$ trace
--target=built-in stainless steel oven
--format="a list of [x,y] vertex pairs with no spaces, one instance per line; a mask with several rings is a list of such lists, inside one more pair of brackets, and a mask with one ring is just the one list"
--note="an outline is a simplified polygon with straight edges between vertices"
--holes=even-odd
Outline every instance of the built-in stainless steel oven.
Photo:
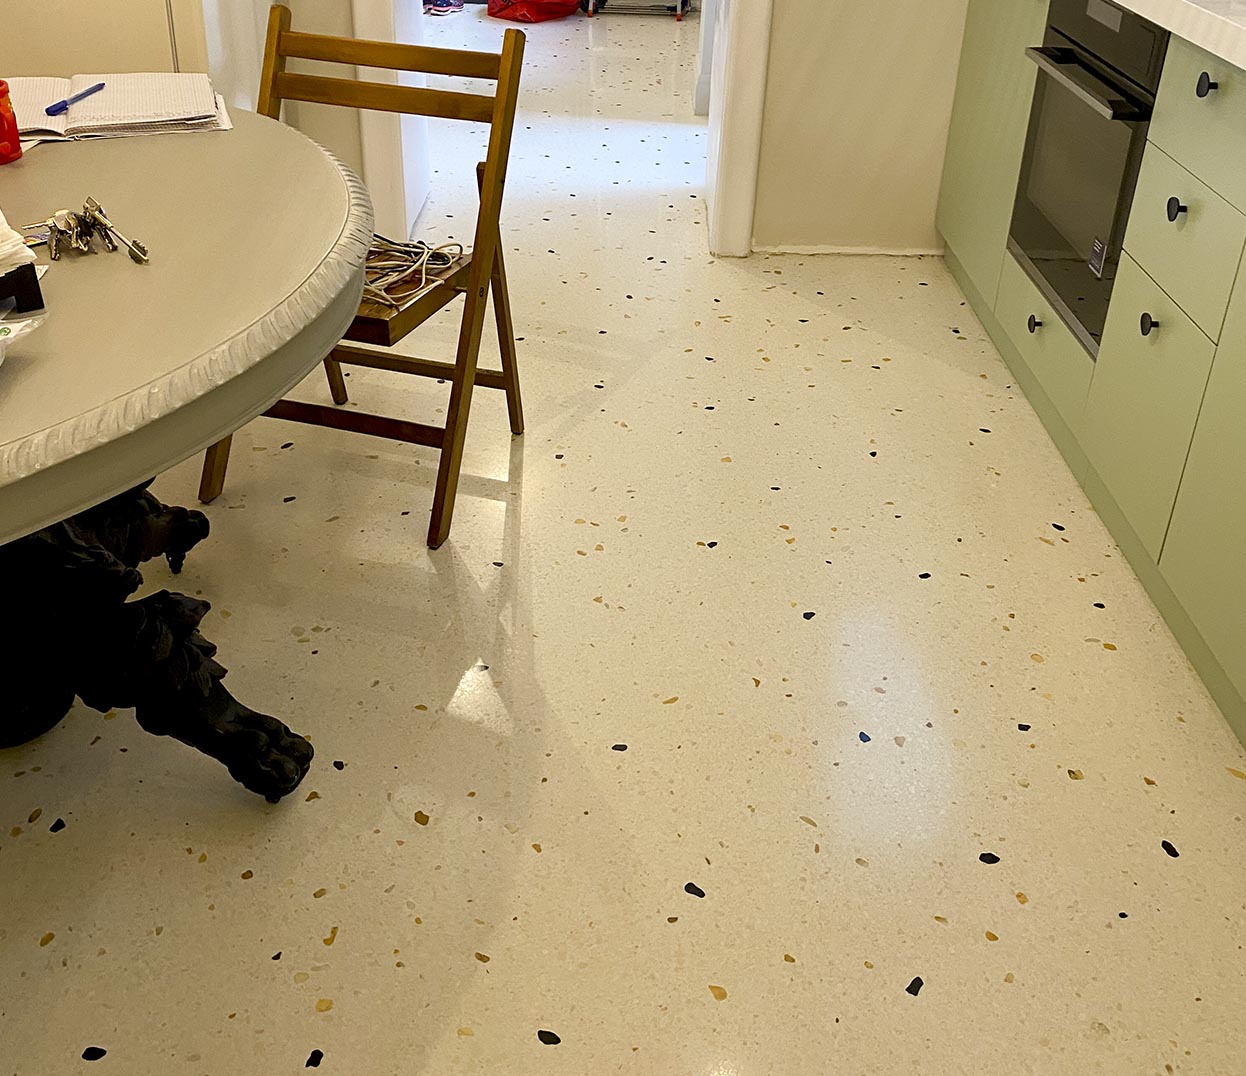
[[1169,36],[1166,31],[1106,0],[1052,0],[1043,46],[1026,49],[1039,70],[1008,247],[1090,353],[1097,357]]

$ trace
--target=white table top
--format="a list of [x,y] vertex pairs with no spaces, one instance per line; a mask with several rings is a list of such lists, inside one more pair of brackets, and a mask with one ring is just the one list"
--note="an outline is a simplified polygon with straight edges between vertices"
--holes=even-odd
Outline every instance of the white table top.
[[1120,6],[1135,12],[1236,66],[1246,70],[1246,0],[1113,0]]
[[236,114],[232,131],[38,145],[19,161],[0,168],[0,207],[14,225],[42,218],[59,208],[78,209],[88,194],[98,199],[118,228],[149,247],[151,263],[136,266],[125,253],[64,253],[41,281],[49,316],[42,328],[11,345],[0,373],[0,542],[7,541],[99,502],[191,455],[260,413],[306,375],[336,343],[354,315],[362,286],[362,266],[372,231],[371,203],[357,177],[299,132],[261,116]]

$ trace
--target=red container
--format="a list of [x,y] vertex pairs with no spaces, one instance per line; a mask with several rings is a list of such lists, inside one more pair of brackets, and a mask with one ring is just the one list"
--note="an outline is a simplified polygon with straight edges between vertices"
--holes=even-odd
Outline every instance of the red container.
[[22,156],[17,119],[13,110],[7,82],[0,80],[0,165],[14,161]]
[[487,14],[492,17],[532,23],[565,17],[576,13],[580,7],[580,0],[488,0]]

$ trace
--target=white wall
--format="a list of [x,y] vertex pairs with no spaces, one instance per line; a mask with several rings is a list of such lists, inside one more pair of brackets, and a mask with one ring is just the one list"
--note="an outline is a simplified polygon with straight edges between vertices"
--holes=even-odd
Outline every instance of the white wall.
[[934,217],[968,0],[774,0],[753,232],[754,249],[832,251],[941,252]]
[[197,0],[173,0],[167,8],[165,0],[64,0],[0,0],[0,76],[51,75],[66,77],[74,74],[145,71],[206,70],[203,28]]

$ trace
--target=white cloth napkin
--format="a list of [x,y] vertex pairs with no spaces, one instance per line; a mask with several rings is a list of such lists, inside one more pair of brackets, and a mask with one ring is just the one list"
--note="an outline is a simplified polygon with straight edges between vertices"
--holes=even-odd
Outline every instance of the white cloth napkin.
[[35,259],[34,251],[24,245],[23,238],[19,233],[9,226],[3,212],[0,210],[0,276],[21,265],[33,263]]
[[[33,263],[36,259],[33,251],[25,246],[21,235],[9,226],[1,210],[0,213],[0,276],[22,265]],[[7,346],[22,335],[38,327],[43,322],[43,316],[17,321],[0,321],[0,364],[3,363]]]

